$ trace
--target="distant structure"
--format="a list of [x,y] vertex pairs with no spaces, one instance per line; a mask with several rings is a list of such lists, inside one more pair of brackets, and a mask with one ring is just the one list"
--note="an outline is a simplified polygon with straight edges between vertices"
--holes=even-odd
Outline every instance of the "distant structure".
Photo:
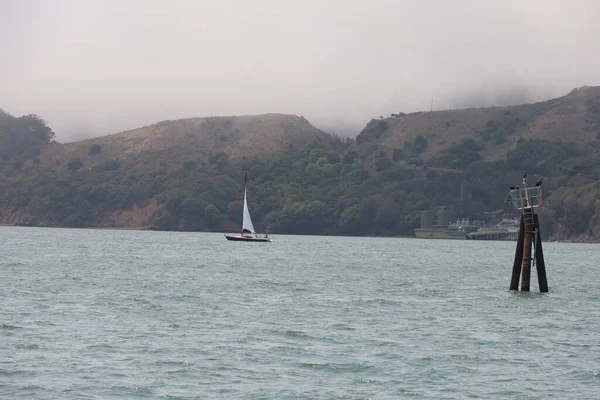
[[[539,289],[541,293],[548,292],[548,288],[538,216],[535,212],[535,208],[541,207],[543,202],[542,195],[542,180],[538,181],[535,186],[529,186],[527,180],[527,175],[525,172],[523,176],[522,187],[514,186],[510,188],[508,201],[512,203],[514,207],[522,212],[520,221],[515,255],[510,286],[510,290],[519,290],[519,281],[521,277],[521,291],[530,291],[530,278],[532,259],[537,270]],[[534,254],[532,258],[532,246]]]
[[460,219],[447,207],[440,207],[436,212],[433,210],[425,210],[421,212],[420,228],[414,230],[416,238],[443,239],[468,239],[469,232],[476,231],[481,225],[474,221],[472,222],[465,218]]
[[[440,239],[485,240],[516,240],[518,229],[518,220],[511,218],[502,218],[500,222],[494,225],[488,225],[482,220],[469,220],[469,218],[457,218],[456,214],[449,209],[449,207],[442,206],[436,210],[425,210],[421,211],[420,227],[413,230],[417,238]],[[486,217],[500,218],[504,210],[501,209],[495,212],[486,213]]]

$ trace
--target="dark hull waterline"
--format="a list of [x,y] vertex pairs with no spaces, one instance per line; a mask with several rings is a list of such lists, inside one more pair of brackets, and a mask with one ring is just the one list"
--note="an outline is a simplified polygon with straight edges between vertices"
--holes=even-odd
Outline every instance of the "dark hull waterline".
[[234,241],[255,242],[271,242],[271,239],[267,238],[246,237],[240,236],[233,236],[225,235],[226,239],[230,241]]

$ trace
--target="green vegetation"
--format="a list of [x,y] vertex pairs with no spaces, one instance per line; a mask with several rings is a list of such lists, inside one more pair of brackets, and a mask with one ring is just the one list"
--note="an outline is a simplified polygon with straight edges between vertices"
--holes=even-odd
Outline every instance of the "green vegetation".
[[[501,207],[499,200],[505,198],[508,186],[518,183],[523,167],[534,167],[549,174],[556,170],[568,175],[559,175],[547,183],[551,191],[549,211],[555,222],[566,221],[563,228],[573,235],[590,232],[600,220],[600,212],[596,212],[596,202],[600,197],[600,189],[595,181],[593,165],[600,165],[600,147],[583,150],[555,143],[522,141],[506,162],[486,163],[473,156],[479,147],[466,140],[446,153],[448,164],[456,168],[456,172],[429,169],[423,179],[415,178],[414,169],[394,166],[388,158],[379,157],[375,170],[370,172],[353,157],[346,157],[352,150],[339,153],[316,147],[292,149],[272,160],[247,160],[241,164],[221,165],[217,162],[200,170],[196,162],[184,162],[174,167],[142,172],[129,172],[112,159],[92,169],[81,168],[83,162],[77,158],[70,161],[67,170],[42,170],[37,175],[12,178],[0,174],[0,195],[10,211],[28,212],[36,221],[48,224],[70,226],[93,226],[106,212],[140,206],[154,200],[163,207],[152,218],[153,228],[168,230],[223,230],[239,225],[241,177],[246,169],[250,175],[249,200],[258,229],[281,233],[367,235],[410,235],[418,224],[420,211],[438,205],[448,205],[471,218],[481,218],[484,211]],[[530,160],[534,165],[520,163],[522,153],[534,146],[542,157],[555,157],[554,170],[546,169],[543,159]],[[560,183],[572,188],[573,182],[584,185],[575,194],[555,186]],[[578,178],[571,183],[567,178],[573,176]],[[214,155],[217,160],[225,157]]]
[[444,167],[461,170],[466,168],[475,162],[481,159],[480,151],[482,147],[472,139],[465,139],[461,143],[453,145],[450,149],[445,151],[438,155],[433,164],[440,167]]
[[92,144],[88,152],[88,155],[92,156],[101,154],[102,153],[102,149],[101,145],[97,144]]
[[513,117],[510,110],[505,110],[503,113],[501,118],[497,120],[488,120],[485,129],[480,134],[484,141],[488,141],[493,140],[497,145],[505,142],[509,136],[514,135],[518,129],[526,127],[527,122],[517,117]]
[[379,120],[371,120],[366,126],[360,133],[357,137],[356,142],[357,140],[358,145],[371,140],[376,140],[380,138],[384,132],[386,132],[389,128],[388,121],[381,119]]
[[395,149],[394,148],[392,158],[393,156],[393,161],[399,161],[404,159],[405,155],[404,156],[404,151],[401,149]]
[[28,115],[17,118],[0,109],[0,171],[6,170],[9,173],[20,170],[24,162],[28,160],[35,160],[44,146],[52,141],[54,137],[54,132],[47,126],[45,121],[35,115]]
[[393,160],[396,161],[406,159],[407,164],[414,166],[420,166],[424,164],[423,160],[422,160],[420,155],[424,152],[428,145],[428,143],[424,136],[418,134],[413,141],[404,141],[404,149],[394,149],[393,154]]
[[[383,140],[391,134],[387,120],[371,120],[354,142],[350,140],[315,141],[307,145],[285,145],[279,152],[268,157],[234,157],[232,153],[217,147],[188,152],[184,158],[155,158],[153,153],[131,154],[125,157],[109,153],[110,147],[93,144],[62,158],[48,158],[41,149],[52,148],[53,131],[35,115],[17,118],[0,111],[0,219],[18,215],[25,224],[84,227],[97,225],[111,213],[135,209],[152,208],[146,224],[156,230],[220,231],[238,228],[240,220],[242,178],[246,170],[249,175],[248,200],[256,228],[276,233],[364,235],[411,235],[419,223],[420,211],[438,206],[449,206],[462,216],[472,219],[483,219],[484,212],[501,208],[511,213],[510,206],[503,203],[509,187],[519,183],[523,172],[528,172],[533,179],[544,177],[545,204],[541,212],[542,231],[546,236],[600,238],[600,140],[582,145],[545,140],[521,140],[500,161],[484,162],[484,147],[493,145],[477,134],[436,153],[429,153],[428,141],[422,134],[405,141],[403,148],[386,148]],[[524,124],[509,112],[486,124],[492,140],[512,134]]]
[[84,166],[83,163],[80,158],[74,158],[69,161],[68,166],[69,170],[77,170],[83,167]]
[[414,154],[419,154],[421,153],[427,148],[428,144],[427,140],[421,135],[417,135],[413,141],[412,150]]

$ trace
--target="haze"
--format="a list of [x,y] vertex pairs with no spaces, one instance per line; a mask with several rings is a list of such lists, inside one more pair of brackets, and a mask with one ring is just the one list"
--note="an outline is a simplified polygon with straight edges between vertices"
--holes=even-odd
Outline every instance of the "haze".
[[199,116],[253,114],[275,112],[303,115],[321,129],[346,136],[355,136],[369,119],[391,113],[424,110],[439,109],[511,104],[542,100],[565,94],[577,86],[600,84],[600,23],[600,1],[505,0],[499,1],[458,0],[452,1],[334,0],[172,1],[134,0],[62,1],[0,0],[0,107],[16,115],[35,113],[46,119],[61,141],[70,141],[127,130],[163,120]]

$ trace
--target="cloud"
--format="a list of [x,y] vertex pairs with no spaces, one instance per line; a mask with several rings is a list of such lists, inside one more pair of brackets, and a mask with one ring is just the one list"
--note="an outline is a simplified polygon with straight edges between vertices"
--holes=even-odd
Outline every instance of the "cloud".
[[369,119],[382,115],[428,109],[434,97],[434,109],[528,102],[561,95],[578,86],[600,84],[597,72],[600,68],[600,25],[595,22],[600,8],[598,1],[518,0],[395,1],[375,0],[286,1],[264,0],[244,1],[156,0],[56,0],[0,0],[0,42],[7,56],[0,66],[0,107],[18,115],[35,113],[46,119],[62,141],[72,140],[91,135],[102,135],[170,119],[197,116],[251,114],[273,112],[300,114],[326,130],[355,135]]

